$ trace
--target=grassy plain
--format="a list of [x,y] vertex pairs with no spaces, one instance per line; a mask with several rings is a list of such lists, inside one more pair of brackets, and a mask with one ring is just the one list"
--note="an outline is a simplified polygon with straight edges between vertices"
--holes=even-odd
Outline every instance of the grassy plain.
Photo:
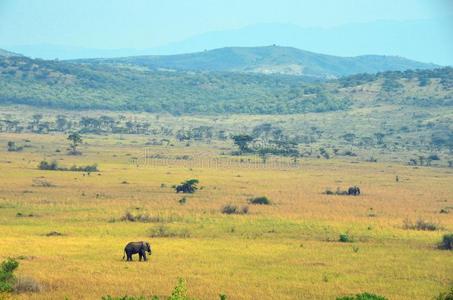
[[[436,245],[444,233],[453,231],[453,210],[448,214],[439,214],[442,208],[453,207],[453,173],[451,169],[436,167],[416,167],[384,162],[373,163],[357,162],[354,158],[324,160],[303,158],[299,169],[266,169],[171,166],[137,166],[131,163],[131,157],[141,156],[146,138],[141,136],[86,136],[82,156],[69,156],[65,154],[67,142],[63,134],[0,134],[0,145],[6,145],[7,141],[29,139],[32,147],[16,153],[0,149],[0,258],[21,257],[18,276],[31,276],[43,286],[43,292],[12,295],[18,299],[97,299],[104,295],[169,295],[179,276],[187,280],[190,296],[202,299],[216,299],[220,293],[225,293],[229,299],[334,299],[338,296],[368,291],[394,299],[431,299],[450,285],[453,279],[453,252],[437,250]],[[154,252],[148,263],[127,263],[121,259],[124,245],[133,240],[150,240]],[[55,160],[66,166],[99,163],[100,172],[88,175],[80,172],[46,171],[38,170],[37,165],[42,159]],[[228,203],[246,206],[249,196],[268,196],[274,204],[267,206],[251,206],[248,215],[222,215],[219,208]],[[187,197],[187,203],[183,206],[177,202],[183,195],[175,193],[171,186],[189,178],[198,178],[203,189]],[[436,231],[403,230],[403,221],[408,218],[413,221],[419,218],[439,223],[444,229]],[[326,189],[346,188],[351,185],[359,185],[364,193],[359,197],[324,195]],[[212,149],[223,145],[206,146],[194,144],[189,148],[177,145],[171,150],[175,153],[198,152],[216,155]],[[119,219],[127,211],[155,216],[152,222],[124,222]],[[178,236],[172,237],[149,237],[151,231],[161,226]],[[337,239],[341,233],[347,233],[355,242],[341,244]],[[45,236],[52,231],[59,231],[63,236]],[[151,151],[167,151],[161,146],[154,146]],[[43,182],[52,183],[51,187],[40,186]],[[181,232],[187,233],[185,237],[178,237]]]

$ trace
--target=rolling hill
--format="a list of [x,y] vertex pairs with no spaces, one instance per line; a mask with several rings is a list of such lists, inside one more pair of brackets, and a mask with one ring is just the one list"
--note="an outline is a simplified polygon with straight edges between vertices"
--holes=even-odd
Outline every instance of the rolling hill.
[[265,47],[230,47],[201,52],[177,55],[147,56],[138,56],[119,58],[75,60],[79,63],[98,64],[124,64],[141,66],[154,70],[164,69],[171,70],[196,71],[236,72],[251,73],[274,74],[299,75],[321,79],[328,79],[360,73],[372,73],[388,71],[403,71],[409,69],[430,69],[438,66],[419,62],[395,56],[389,56],[369,55],[353,57],[342,57],[320,54],[289,47],[271,46]]
[[419,106],[453,106],[453,68],[448,68],[400,72],[396,71],[373,74],[360,74],[324,82],[308,82],[305,77],[274,74],[270,75],[242,72],[169,71],[155,70],[128,64],[92,63],[78,63],[63,61],[36,60],[25,57],[0,57],[0,104],[25,104],[34,106],[73,109],[101,109],[158,112],[168,112],[172,114],[224,114],[228,113],[255,114],[287,114],[344,110],[355,105],[379,105],[383,103],[394,103]]

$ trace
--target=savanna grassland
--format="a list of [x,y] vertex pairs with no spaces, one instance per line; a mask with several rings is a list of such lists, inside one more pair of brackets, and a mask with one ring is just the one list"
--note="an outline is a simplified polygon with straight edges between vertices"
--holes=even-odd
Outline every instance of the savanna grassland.
[[[444,166],[414,166],[389,161],[367,162],[356,157],[335,157],[331,159],[301,158],[295,168],[270,168],[191,166],[181,162],[162,166],[138,164],[148,137],[141,135],[84,135],[79,157],[66,154],[68,142],[64,133],[0,133],[0,144],[5,146],[0,151],[0,259],[17,258],[21,264],[16,275],[31,277],[42,286],[41,292],[10,294],[15,299],[99,299],[104,295],[169,295],[179,277],[187,281],[190,296],[202,299],[217,299],[219,294],[226,294],[229,299],[329,299],[367,291],[385,296],[389,299],[431,299],[449,287],[453,278],[453,252],[438,249],[437,245],[444,234],[453,231],[453,170]],[[163,145],[149,146],[150,153],[198,154],[207,157],[217,157],[233,148],[231,141],[213,141],[210,145],[194,142],[189,146],[178,142],[170,149]],[[128,263],[122,260],[124,244],[136,240],[149,240],[154,251],[149,261]],[[99,172],[46,171],[36,168],[43,159],[56,161],[62,166],[98,164]],[[191,178],[198,178],[200,189],[193,194],[177,194],[172,186]],[[327,189],[346,188],[353,185],[359,185],[363,193],[357,197],[324,194]],[[406,229],[404,224],[421,220],[435,224],[438,230],[430,231]],[[226,204],[250,207],[247,214],[222,214],[221,209]],[[21,143],[26,139],[31,146],[19,152],[6,150],[6,144],[11,140]],[[246,203],[248,198],[265,195],[272,201],[271,205],[254,205]],[[145,216],[135,222],[122,220],[127,211],[134,216]],[[339,234],[346,234],[351,242],[339,242]],[[62,235],[47,235],[55,231]]]

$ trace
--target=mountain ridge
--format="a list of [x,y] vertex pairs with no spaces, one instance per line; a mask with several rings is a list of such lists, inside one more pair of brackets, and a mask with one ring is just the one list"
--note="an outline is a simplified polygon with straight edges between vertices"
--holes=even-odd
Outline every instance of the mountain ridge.
[[155,70],[163,69],[183,71],[217,71],[274,74],[299,75],[325,79],[336,78],[361,73],[373,73],[389,71],[402,71],[410,69],[432,69],[440,66],[434,64],[418,62],[397,56],[365,55],[350,57],[344,57],[322,54],[291,47],[272,45],[273,46],[249,47],[226,47],[199,52],[170,55],[151,55],[110,58],[70,60],[73,62],[93,64],[124,64],[135,65]]

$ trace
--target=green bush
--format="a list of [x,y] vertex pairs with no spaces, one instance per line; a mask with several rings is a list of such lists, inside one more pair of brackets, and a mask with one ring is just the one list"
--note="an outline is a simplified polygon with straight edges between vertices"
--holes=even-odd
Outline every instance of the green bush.
[[373,294],[365,292],[365,293],[358,294],[354,296],[349,296],[335,298],[338,300],[387,300],[387,298]]
[[50,163],[44,160],[38,165],[38,169],[43,170],[67,171],[86,172],[95,172],[99,171],[97,165],[98,164],[94,164],[85,166],[78,166],[74,165],[69,168],[63,167],[58,166],[58,164],[55,160],[51,162]]
[[169,300],[190,300],[190,299],[187,294],[187,286],[185,280],[179,277],[178,282],[173,291],[171,295],[168,299]]
[[46,161],[41,161],[38,167],[41,170],[59,170],[58,164],[55,160],[51,162],[50,163]]
[[442,239],[441,244],[440,242],[439,247],[440,249],[449,250],[453,250],[453,233],[448,233],[450,234],[445,234]]
[[266,205],[270,205],[271,203],[271,202],[267,197],[263,196],[261,197],[257,197],[249,199],[249,203],[252,204]]
[[348,234],[344,233],[342,234],[340,234],[339,239],[340,242],[347,243],[352,242],[352,240],[349,236]]
[[0,266],[0,292],[12,292],[13,290],[14,285],[16,282],[16,278],[13,273],[17,268],[18,268],[19,264],[16,260],[8,258],[8,259],[2,262]]
[[453,300],[453,285],[448,292],[444,293],[440,293],[435,299],[436,300]]

